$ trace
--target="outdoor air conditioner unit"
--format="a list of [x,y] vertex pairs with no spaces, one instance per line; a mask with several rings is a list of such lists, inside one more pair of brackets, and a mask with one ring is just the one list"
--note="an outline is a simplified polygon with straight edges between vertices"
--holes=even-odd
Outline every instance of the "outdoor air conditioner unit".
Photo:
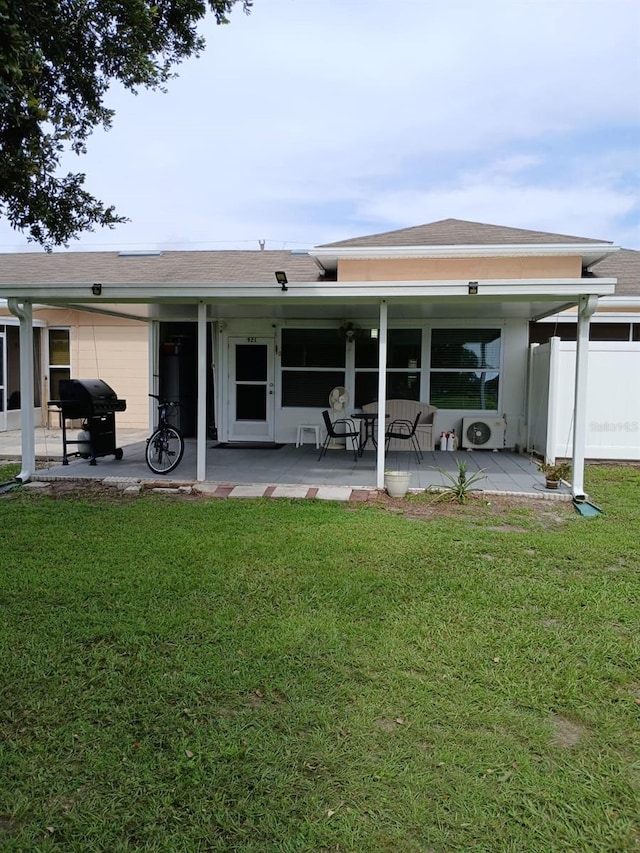
[[496,450],[505,447],[506,421],[499,417],[468,417],[463,419],[462,432],[462,447],[469,449],[488,450]]

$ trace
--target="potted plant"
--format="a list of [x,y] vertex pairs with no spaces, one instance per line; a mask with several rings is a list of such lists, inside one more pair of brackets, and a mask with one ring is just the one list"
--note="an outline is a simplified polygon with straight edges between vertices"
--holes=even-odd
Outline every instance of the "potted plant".
[[385,472],[385,488],[390,497],[404,497],[407,493],[409,486],[411,475],[410,471],[393,471],[389,470]]
[[553,463],[542,463],[538,466],[540,471],[544,474],[546,482],[546,489],[557,489],[560,481],[569,479],[571,473],[571,465],[569,461],[560,461]]

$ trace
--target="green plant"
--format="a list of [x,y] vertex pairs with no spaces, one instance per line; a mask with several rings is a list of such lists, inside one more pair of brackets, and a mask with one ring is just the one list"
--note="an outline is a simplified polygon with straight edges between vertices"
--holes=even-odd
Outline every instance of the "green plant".
[[8,462],[0,464],[0,483],[4,483],[10,481],[15,478],[20,471],[21,467],[19,463]]
[[550,463],[540,463],[538,467],[540,471],[544,474],[547,481],[556,482],[554,481],[567,480],[571,474],[571,465],[569,461],[561,461],[552,464]]
[[467,462],[464,460],[456,460],[457,468],[457,476],[440,468],[435,469],[445,478],[448,484],[439,490],[439,497],[443,499],[454,501],[460,504],[465,504],[470,493],[476,491],[480,490],[474,485],[486,476],[484,474],[484,469],[479,470],[469,474],[467,470]]

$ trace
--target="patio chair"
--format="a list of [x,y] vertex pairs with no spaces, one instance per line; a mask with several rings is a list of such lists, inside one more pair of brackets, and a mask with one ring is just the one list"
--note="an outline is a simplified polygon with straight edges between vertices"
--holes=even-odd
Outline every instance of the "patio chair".
[[319,461],[325,455],[329,444],[332,439],[344,440],[351,439],[354,452],[354,458],[357,462],[358,454],[358,442],[360,434],[360,430],[350,418],[338,419],[334,422],[331,421],[330,415],[328,410],[324,410],[322,414],[327,434],[323,443],[318,459]]
[[424,456],[416,438],[416,429],[422,412],[418,412],[413,422],[406,419],[396,419],[390,423],[385,433],[386,444],[384,452],[388,451],[390,441],[393,439],[410,441],[416,456],[419,465]]

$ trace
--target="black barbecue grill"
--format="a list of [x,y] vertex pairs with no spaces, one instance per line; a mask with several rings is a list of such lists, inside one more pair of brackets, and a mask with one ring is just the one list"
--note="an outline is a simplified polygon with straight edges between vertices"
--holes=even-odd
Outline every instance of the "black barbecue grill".
[[[115,413],[126,411],[126,401],[119,399],[111,387],[100,379],[68,379],[60,380],[59,387],[60,399],[50,401],[49,405],[58,407],[62,417],[63,465],[67,465],[69,456],[79,456],[89,459],[89,464],[95,465],[97,457],[112,455],[119,460],[123,455],[122,448],[116,448]],[[81,419],[83,433],[73,440],[68,440],[66,421]],[[76,445],[77,451],[69,455],[68,449],[72,445]]]

